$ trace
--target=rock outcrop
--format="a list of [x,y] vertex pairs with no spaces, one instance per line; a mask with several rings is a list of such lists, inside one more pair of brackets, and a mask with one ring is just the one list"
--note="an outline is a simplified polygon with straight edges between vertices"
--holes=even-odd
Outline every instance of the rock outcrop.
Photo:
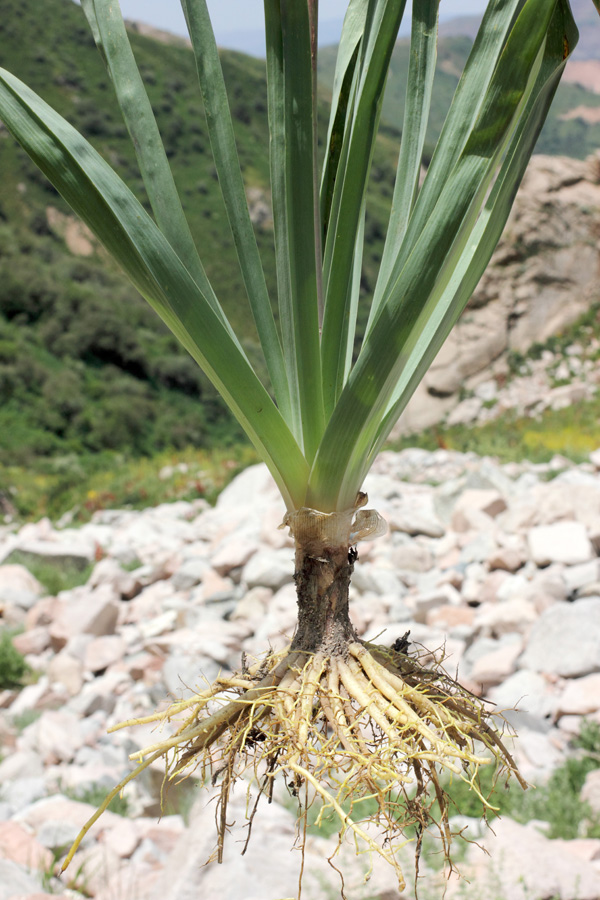
[[503,236],[468,306],[411,400],[396,429],[395,434],[415,432],[439,422],[457,405],[462,392],[473,390],[486,381],[502,385],[508,373],[507,354],[511,351],[526,352],[535,342],[542,342],[574,322],[594,303],[600,301],[600,231],[600,170],[597,156],[584,161],[559,157],[534,156],[525,175]]

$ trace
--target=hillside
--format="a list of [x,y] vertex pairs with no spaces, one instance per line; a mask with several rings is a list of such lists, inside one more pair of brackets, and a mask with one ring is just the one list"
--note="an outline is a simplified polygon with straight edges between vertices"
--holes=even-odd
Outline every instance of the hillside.
[[[594,152],[600,145],[600,119],[594,119],[594,113],[600,114],[600,96],[575,81],[562,81],[559,87],[547,120],[536,146],[536,153],[571,156],[582,159]],[[472,45],[471,29],[467,27],[474,17],[465,17],[464,27],[468,34],[461,34],[461,19],[456,19],[456,33],[445,34],[443,26],[438,44],[438,58],[427,138],[426,153],[431,153],[442,128],[445,117]],[[409,39],[400,39],[395,49],[382,110],[382,119],[401,128],[403,115],[409,54]],[[335,65],[336,47],[326,47],[320,53],[320,73],[324,84],[331,83]],[[591,110],[588,114],[569,115],[578,109]],[[598,29],[600,49],[600,19]]]

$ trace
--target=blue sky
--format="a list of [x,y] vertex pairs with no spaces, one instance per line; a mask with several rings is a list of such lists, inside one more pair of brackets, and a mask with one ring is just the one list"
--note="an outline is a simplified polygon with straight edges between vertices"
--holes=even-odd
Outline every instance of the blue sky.
[[[262,28],[262,0],[207,0],[218,42],[222,45],[252,52]],[[123,15],[127,18],[142,21],[179,34],[186,34],[184,19],[178,0],[120,0]],[[328,40],[335,40],[335,30],[328,23],[341,22],[347,5],[347,0],[320,0],[320,18],[322,31]],[[456,16],[482,12],[486,5],[486,0],[442,0],[440,8],[441,19],[448,19]]]

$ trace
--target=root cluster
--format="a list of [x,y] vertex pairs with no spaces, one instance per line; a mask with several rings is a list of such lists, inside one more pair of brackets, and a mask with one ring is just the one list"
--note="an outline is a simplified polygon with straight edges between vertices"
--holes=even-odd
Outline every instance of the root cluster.
[[[396,851],[409,837],[416,841],[417,866],[423,835],[433,825],[445,857],[450,863],[449,801],[442,785],[445,772],[466,780],[489,807],[477,784],[480,766],[494,765],[499,775],[514,775],[525,786],[483,703],[447,675],[438,663],[423,665],[417,657],[355,639],[338,652],[308,652],[292,648],[272,654],[232,677],[222,677],[187,701],[174,703],[162,713],[123,723],[117,727],[160,721],[175,723],[175,734],[134,755],[139,765],[114,790],[81,833],[64,864],[66,868],[87,830],[126,784],[159,758],[166,764],[165,785],[193,773],[221,787],[217,808],[217,846],[214,858],[221,860],[227,826],[227,807],[231,789],[240,776],[249,775],[258,787],[256,801],[248,807],[249,833],[260,796],[272,799],[274,780],[280,775],[298,801],[302,823],[298,840],[303,847],[308,807],[315,803],[317,825],[326,816],[336,815],[339,826],[339,846],[347,833],[354,838],[358,849],[379,853],[396,871],[401,891],[405,884]],[[369,821],[378,824],[380,837],[375,841]]]

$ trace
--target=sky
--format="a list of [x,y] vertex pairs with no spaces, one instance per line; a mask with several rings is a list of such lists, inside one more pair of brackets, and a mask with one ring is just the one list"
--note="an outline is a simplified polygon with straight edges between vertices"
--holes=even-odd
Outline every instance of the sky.
[[[218,44],[247,52],[259,53],[262,28],[262,0],[207,0]],[[178,34],[187,34],[179,0],[120,0],[121,8],[125,18],[141,21]],[[320,0],[320,19],[322,35],[326,43],[337,40],[337,29],[334,23],[341,24],[348,0]],[[443,20],[457,16],[483,12],[487,0],[442,0],[440,7],[440,18]]]

